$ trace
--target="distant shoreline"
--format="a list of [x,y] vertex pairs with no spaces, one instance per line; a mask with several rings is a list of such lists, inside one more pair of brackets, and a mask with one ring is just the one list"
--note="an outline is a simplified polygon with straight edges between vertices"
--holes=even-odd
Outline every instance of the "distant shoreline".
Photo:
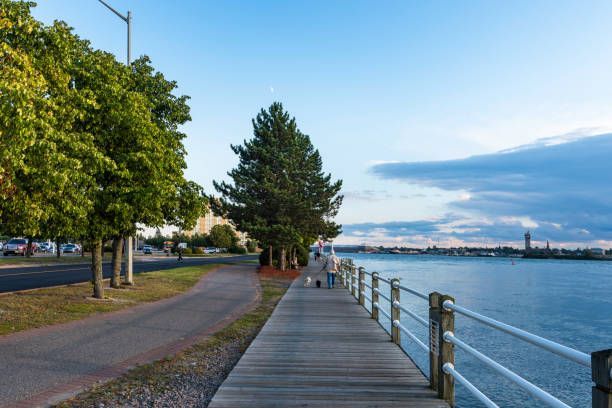
[[440,254],[418,253],[403,253],[399,252],[395,253],[391,252],[344,252],[338,249],[336,253],[349,254],[356,254],[354,253],[369,255],[394,255],[417,256],[435,256],[453,258],[493,258],[516,259],[537,259],[548,260],[552,259],[557,260],[571,260],[594,261],[612,261],[612,257],[581,256],[573,255],[569,255],[565,256],[561,255],[525,255],[527,254],[519,255],[497,255],[493,256],[487,255],[452,255]]

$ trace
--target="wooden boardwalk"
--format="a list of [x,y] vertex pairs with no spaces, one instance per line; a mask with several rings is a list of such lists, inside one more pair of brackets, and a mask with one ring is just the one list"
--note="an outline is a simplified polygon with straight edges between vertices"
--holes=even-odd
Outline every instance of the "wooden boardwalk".
[[[209,407],[214,408],[243,407],[253,408],[264,407],[425,407],[448,408],[447,404],[429,389],[427,380],[410,359],[391,341],[389,336],[349,294],[345,289],[314,288],[303,288],[303,280],[297,279],[289,289],[262,330],[217,392]],[[309,267],[305,273],[313,274],[317,267]]]

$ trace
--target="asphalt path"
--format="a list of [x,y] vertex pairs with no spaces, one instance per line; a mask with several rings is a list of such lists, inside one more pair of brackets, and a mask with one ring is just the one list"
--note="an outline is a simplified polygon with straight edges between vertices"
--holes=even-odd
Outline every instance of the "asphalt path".
[[[0,269],[0,293],[62,285],[91,281],[91,271],[89,263],[77,264],[63,264],[44,266],[26,266]],[[136,258],[133,264],[134,274],[170,269],[182,266],[214,264],[225,264],[258,259],[253,255],[240,255],[242,256],[194,258],[186,257],[183,262],[178,262],[176,256],[165,258]],[[106,261],[103,265],[104,278],[109,278],[111,274],[111,263]]]
[[47,406],[93,384],[119,375],[132,366],[163,358],[199,341],[235,319],[255,305],[259,296],[256,264],[225,265],[210,272],[189,291],[181,295],[156,302],[144,304],[112,313],[99,314],[77,321],[41,328],[0,337],[0,406],[34,407]]

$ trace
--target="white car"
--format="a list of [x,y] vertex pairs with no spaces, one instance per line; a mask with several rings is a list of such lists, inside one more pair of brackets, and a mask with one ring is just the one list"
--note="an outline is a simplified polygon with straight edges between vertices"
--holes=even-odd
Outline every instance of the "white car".
[[46,242],[42,242],[38,247],[40,251],[40,252],[47,253],[55,253],[55,245],[52,243]]

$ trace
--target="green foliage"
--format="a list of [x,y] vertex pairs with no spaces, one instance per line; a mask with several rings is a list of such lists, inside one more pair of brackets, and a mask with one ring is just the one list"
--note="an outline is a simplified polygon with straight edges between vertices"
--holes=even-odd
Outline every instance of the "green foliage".
[[[54,239],[68,236],[91,241],[93,247],[100,248],[105,239],[136,233],[136,225],[159,226],[169,222],[187,231],[206,210],[206,198],[200,186],[184,178],[185,161],[184,134],[178,128],[189,120],[188,97],[173,95],[178,85],[155,70],[147,57],[140,58],[129,67],[118,62],[112,54],[93,49],[89,43],[77,37],[64,22],[56,22],[47,26],[35,20],[29,12],[34,3],[0,0],[0,222],[5,233],[30,237],[42,236]],[[101,294],[101,263],[93,261],[97,296]]]
[[253,253],[256,252],[257,248],[257,242],[254,240],[247,240],[246,245],[247,250],[249,253]]
[[95,150],[91,135],[74,128],[81,113],[81,106],[92,103],[90,95],[73,88],[72,75],[85,43],[73,35],[64,23],[56,22],[51,26],[45,26],[33,19],[29,10],[35,3],[0,0],[0,220],[5,231],[14,235],[58,237],[63,236],[78,236],[92,203],[88,195],[94,179],[82,169],[88,166],[102,165],[103,159]]
[[237,245],[238,246],[233,246],[229,248],[229,252],[235,254],[245,254],[247,253],[247,249],[243,246]]
[[204,253],[203,249],[199,247],[195,247],[195,249],[193,251],[194,254],[199,255],[203,255]]
[[336,216],[343,199],[339,192],[342,185],[341,181],[332,182],[331,175],[323,173],[321,156],[313,146],[308,136],[300,132],[294,119],[285,111],[280,103],[273,103],[268,110],[262,110],[253,121],[254,137],[240,145],[231,147],[239,159],[239,165],[228,173],[234,183],[214,182],[215,189],[221,194],[221,199],[210,202],[214,211],[230,218],[240,230],[262,243],[264,248],[270,245],[286,250],[305,241],[313,242],[318,236],[329,240],[340,233],[340,227],[331,220]]
[[211,228],[209,235],[209,239],[212,245],[218,248],[228,248],[236,247],[238,243],[238,239],[232,227],[226,224],[227,225],[216,225]]
[[[270,264],[269,252],[269,248],[264,248],[264,249],[259,255],[259,262],[261,266],[266,266]],[[278,259],[280,254],[280,250],[276,247],[273,247],[272,260],[273,266],[278,266],[277,259]]]
[[182,250],[182,253],[185,255],[192,255],[193,253],[192,249],[188,247]]
[[310,253],[309,249],[301,245],[296,247],[296,255],[298,260],[298,264],[301,266],[307,266],[309,261]]

